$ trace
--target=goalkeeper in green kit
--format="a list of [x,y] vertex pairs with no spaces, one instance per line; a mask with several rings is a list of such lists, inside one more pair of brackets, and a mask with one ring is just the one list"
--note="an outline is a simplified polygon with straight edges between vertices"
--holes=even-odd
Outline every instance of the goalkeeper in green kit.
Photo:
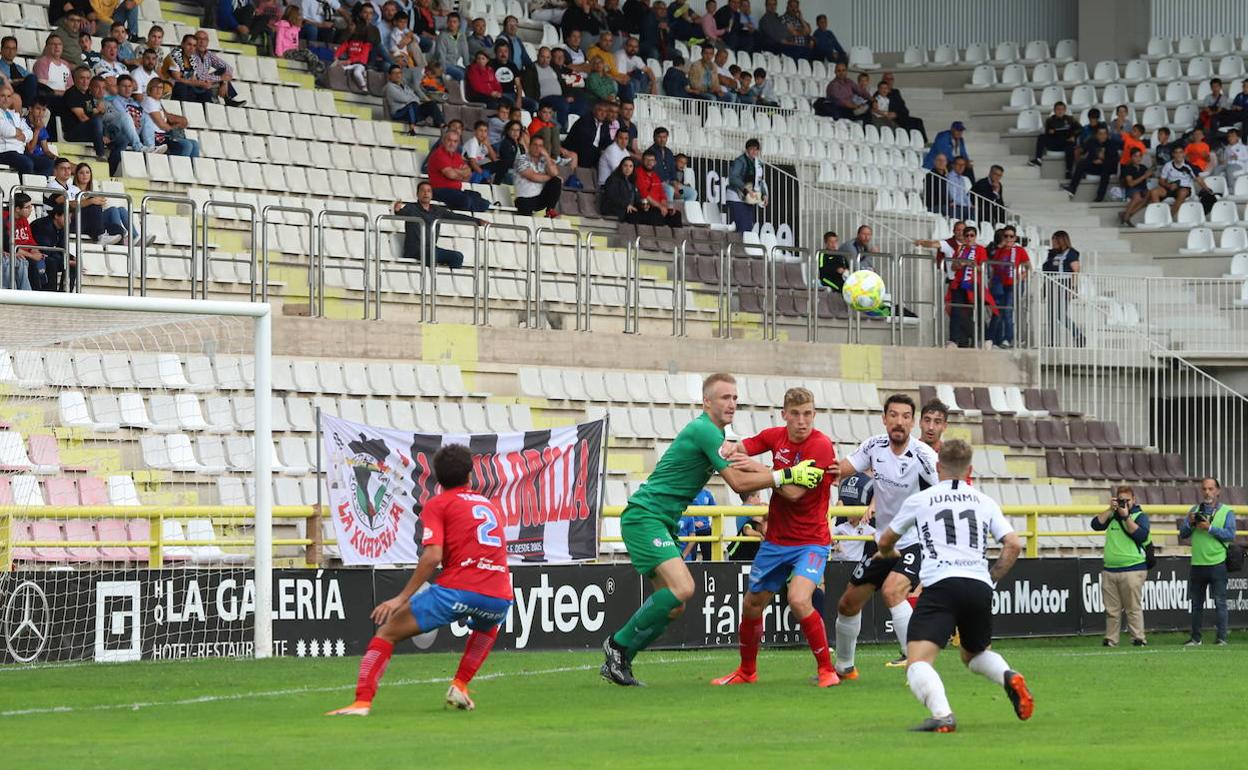
[[631,673],[632,658],[660,637],[670,622],[683,612],[696,587],[677,543],[678,523],[687,506],[716,471],[738,494],[791,484],[813,489],[819,484],[825,470],[807,461],[777,472],[747,457],[735,443],[725,441],[724,428],[732,423],[738,396],[734,377],[721,373],[709,376],[702,385],[704,413],[686,426],[678,435],[643,485],[630,499],[621,517],[622,536],[631,562],[640,574],[651,579],[655,590],[621,629],[603,642],[605,661],[600,670],[603,679],[624,686],[641,686]]

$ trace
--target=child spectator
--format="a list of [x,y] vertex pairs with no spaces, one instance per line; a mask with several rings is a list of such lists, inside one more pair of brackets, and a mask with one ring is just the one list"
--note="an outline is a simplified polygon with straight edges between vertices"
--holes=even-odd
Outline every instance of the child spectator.
[[394,63],[404,68],[408,68],[414,66],[408,50],[415,38],[414,33],[408,28],[409,16],[400,10],[393,18],[388,39],[386,42],[390,56]]
[[320,58],[305,48],[300,36],[303,21],[299,6],[288,6],[285,11],[281,20],[275,25],[274,42],[274,55],[285,59],[304,62],[315,77],[322,75],[326,67]]
[[504,130],[507,124],[511,120],[510,115],[512,105],[508,102],[503,101],[497,105],[497,114],[489,118],[488,123],[488,133],[489,143],[497,150],[500,146]]
[[443,68],[441,64],[435,61],[426,65],[423,76],[420,83],[421,87],[430,98],[435,101],[445,102],[448,98],[446,86],[443,77]]
[[1186,156],[1188,164],[1195,168],[1202,176],[1210,164],[1211,152],[1210,147],[1205,141],[1204,130],[1198,127],[1192,130],[1189,141],[1186,146]]
[[341,62],[344,71],[353,81],[358,90],[367,91],[367,68],[372,52],[372,44],[361,36],[354,35],[342,43],[335,52],[335,59]]
[[488,124],[484,121],[477,121],[474,127],[474,134],[463,144],[463,154],[472,172],[469,182],[474,184],[489,183],[497,169],[495,163],[498,159],[497,153],[489,140]]
[[848,63],[848,56],[838,39],[828,28],[828,20],[826,15],[820,14],[816,18],[817,29],[812,33],[813,43],[813,58],[819,61],[830,62],[843,62]]
[[[20,290],[42,290],[46,271],[44,260],[31,231],[29,218],[33,208],[29,194],[18,192],[13,197],[14,217],[10,226],[9,209],[5,209],[3,219],[3,229],[4,254],[0,264],[0,268],[3,272],[2,284],[4,289],[16,288]],[[32,287],[32,277],[39,281],[38,287]],[[16,269],[12,263],[12,259],[16,259]],[[13,233],[13,238],[10,242],[10,229]],[[15,273],[16,284],[12,283]]]

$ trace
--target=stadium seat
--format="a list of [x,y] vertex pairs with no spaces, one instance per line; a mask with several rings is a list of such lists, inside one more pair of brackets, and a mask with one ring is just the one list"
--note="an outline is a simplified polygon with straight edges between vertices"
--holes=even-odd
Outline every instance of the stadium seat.
[[1034,134],[1043,131],[1043,118],[1039,110],[1033,109],[1024,109],[1019,114],[1016,120],[1015,126],[1008,131],[1012,134]]
[[1238,213],[1234,202],[1225,200],[1218,200],[1213,206],[1208,216],[1208,220],[1211,225],[1215,227],[1225,227],[1233,225],[1238,222]]
[[[1086,63],[1079,61],[1073,61],[1064,65],[1060,82],[1066,85],[1072,85],[1084,83],[1089,79],[1088,71]],[[1047,66],[1055,66],[1051,64]]]
[[1145,209],[1144,220],[1137,226],[1141,228],[1152,229],[1170,227],[1172,224],[1170,205],[1164,203],[1151,203]]
[[1146,58],[1153,60],[1160,59],[1171,56],[1174,50],[1172,40],[1166,37],[1155,36],[1150,39],[1147,45],[1147,49]]
[[1199,255],[1213,252],[1215,247],[1214,237],[1211,229],[1207,227],[1194,227],[1187,234],[1186,246],[1180,249],[1179,253],[1185,255]]
[[1193,200],[1186,200],[1179,208],[1174,224],[1180,227],[1193,227],[1205,224],[1206,220],[1204,209],[1200,202]]
[[[1221,254],[1235,255],[1248,250],[1248,228],[1237,226],[1226,228],[1222,233],[1217,251]],[[1232,265],[1232,273],[1236,272],[1233,260]]]
[[903,53],[902,61],[897,64],[898,68],[914,68],[923,66],[928,63],[927,52],[926,48],[920,46],[912,45],[907,47]]
[[[1031,75],[1030,82],[1033,86],[1045,86],[1058,82],[1059,78],[1055,65],[1051,61],[1035,65]],[[1006,83],[1006,76],[1003,72],[1003,83]],[[1020,65],[1010,65],[1006,67],[1007,71],[1012,66],[1022,66]]]
[[1008,111],[1017,111],[1029,108],[1035,107],[1036,103],[1035,94],[1031,88],[1027,87],[1017,87],[1011,93],[1010,103],[1004,108]]
[[[990,88],[998,83],[997,73],[995,69],[992,65],[982,64],[977,66],[973,69],[971,82],[968,84],[968,88]],[[1021,80],[1011,84],[1012,86],[1022,85]]]
[[1119,82],[1121,79],[1119,67],[1117,62],[1112,60],[1100,61],[1095,64],[1090,81],[1093,85],[1104,86]]

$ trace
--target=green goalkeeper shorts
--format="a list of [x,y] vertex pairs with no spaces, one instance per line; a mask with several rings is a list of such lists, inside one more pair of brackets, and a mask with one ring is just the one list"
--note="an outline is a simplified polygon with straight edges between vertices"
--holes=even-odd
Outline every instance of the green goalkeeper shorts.
[[681,558],[681,551],[677,541],[677,534],[676,530],[653,518],[628,517],[621,521],[621,534],[629,556],[630,562],[641,575],[648,577],[653,574],[658,565],[668,560]]

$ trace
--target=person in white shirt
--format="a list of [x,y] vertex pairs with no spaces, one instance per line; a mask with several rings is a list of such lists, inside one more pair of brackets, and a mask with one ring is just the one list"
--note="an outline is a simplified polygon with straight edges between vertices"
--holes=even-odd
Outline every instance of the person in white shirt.
[[141,55],[140,62],[130,73],[136,84],[136,92],[140,94],[146,94],[148,83],[154,78],[158,77],[157,67],[159,62],[157,53],[154,49],[146,48]]
[[617,131],[613,142],[603,149],[600,156],[598,167],[598,181],[599,185],[605,184],[606,180],[616,169],[625,157],[631,157],[628,145],[631,136],[626,132]]
[[833,549],[832,560],[857,563],[862,561],[864,557],[867,543],[861,540],[842,540],[843,537],[860,536],[872,537],[876,535],[876,529],[864,521],[864,516],[853,516],[834,527],[832,536],[835,544]]
[[[911,435],[916,417],[916,406],[913,399],[903,394],[892,394],[885,400],[882,418],[886,431],[865,441],[847,458],[840,459],[839,468],[841,479],[871,470],[874,481],[874,495],[867,515],[881,533],[892,520],[906,499],[926,484],[937,484],[935,452]],[[875,592],[880,592],[889,610],[902,653],[890,666],[904,666],[908,627],[912,610],[906,599],[919,580],[922,553],[917,537],[909,536],[901,544],[902,553],[889,560],[863,560],[855,570],[837,606],[836,637],[836,671],[844,678],[857,678],[854,661],[855,649],[862,622],[862,610]]]
[[562,183],[556,168],[556,164],[547,151],[542,137],[534,135],[529,138],[528,152],[517,156],[515,166],[515,196],[514,203],[519,213],[525,215],[532,215],[537,211],[545,209],[547,218],[554,218],[558,216],[557,208],[562,190]]
[[633,37],[627,37],[622,48],[614,53],[617,71],[627,75],[635,93],[642,93],[657,94],[657,80],[653,71],[639,55],[639,41]]
[[130,73],[125,64],[118,59],[119,46],[116,40],[106,37],[101,44],[100,58],[94,68],[94,74],[104,77],[108,83],[108,89],[110,93],[114,93],[116,88],[116,77]]
[[[962,662],[972,671],[1003,687],[1018,719],[1030,719],[1035,703],[1022,675],[1013,670],[999,653],[991,650],[994,587],[1010,571],[1021,551],[1020,541],[996,502],[966,483],[973,451],[966,442],[954,439],[943,443],[938,459],[939,483],[908,498],[881,536],[876,560],[885,561],[899,557],[896,546],[907,534],[916,531],[923,556],[920,578],[924,589],[911,618],[907,648],[907,680],[912,693],[932,714],[912,731],[949,733],[956,731],[956,720],[948,702],[942,680],[932,665],[955,631],[959,633]],[[985,556],[989,536],[1001,545],[1001,554],[990,569]]]
[[1177,217],[1179,208],[1193,193],[1197,186],[1205,190],[1209,189],[1204,181],[1191,166],[1186,163],[1185,149],[1181,146],[1174,149],[1171,161],[1163,165],[1158,176],[1158,186],[1149,192],[1149,200],[1154,203],[1163,201],[1170,197],[1174,198],[1171,208],[1172,217]]
[[1228,190],[1233,190],[1236,177],[1248,173],[1248,145],[1243,143],[1238,129],[1233,128],[1226,132],[1226,139],[1227,143],[1221,151],[1222,163],[1209,170],[1206,175],[1223,174],[1226,178]]

